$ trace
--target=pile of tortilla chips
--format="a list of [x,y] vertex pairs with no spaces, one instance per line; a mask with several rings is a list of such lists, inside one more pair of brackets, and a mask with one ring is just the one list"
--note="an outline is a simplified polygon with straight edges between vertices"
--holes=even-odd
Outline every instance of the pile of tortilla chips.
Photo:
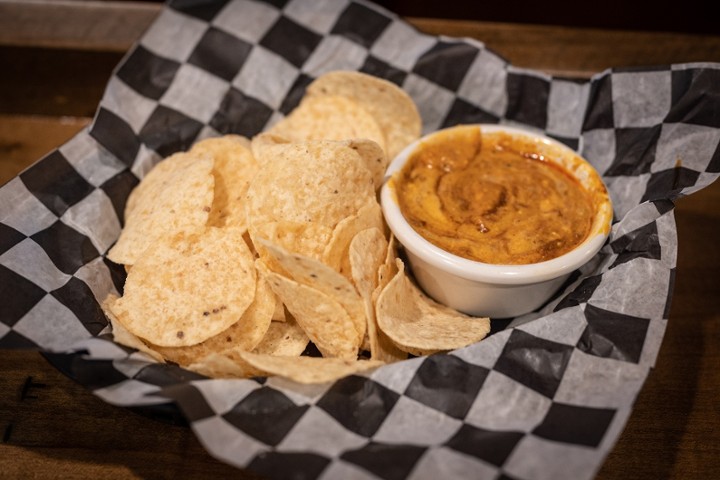
[[421,119],[411,98],[394,84],[362,73],[341,71],[325,74],[310,84],[300,104],[286,117],[252,139],[230,134],[197,142],[189,150],[166,157],[151,170],[131,194],[125,209],[125,225],[117,242],[108,253],[108,259],[125,266],[128,273],[122,297],[110,296],[102,303],[117,342],[137,349],[162,362],[169,361],[211,377],[281,376],[302,383],[326,382],[414,355],[422,355],[459,348],[484,338],[489,330],[489,319],[469,317],[433,302],[416,287],[398,257],[394,239],[384,222],[377,195],[389,160],[421,134]]

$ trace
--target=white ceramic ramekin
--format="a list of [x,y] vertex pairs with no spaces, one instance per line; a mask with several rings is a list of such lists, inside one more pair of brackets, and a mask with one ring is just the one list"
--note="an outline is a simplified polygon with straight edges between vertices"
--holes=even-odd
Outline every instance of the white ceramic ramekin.
[[481,124],[476,126],[484,133],[501,131],[514,136],[521,136],[532,141],[538,152],[549,161],[556,162],[577,178],[591,195],[596,206],[595,213],[590,233],[584,241],[571,251],[553,259],[533,264],[515,265],[500,265],[477,262],[450,253],[432,244],[413,229],[403,216],[395,196],[393,175],[400,171],[411,154],[426,139],[441,132],[435,132],[424,137],[405,148],[390,164],[381,193],[381,203],[387,224],[405,250],[412,272],[421,288],[431,297],[443,304],[470,315],[497,318],[513,317],[533,311],[547,301],[572,272],[587,262],[601,249],[609,233],[613,215],[612,205],[602,180],[596,170],[573,150],[550,138],[534,132],[506,126]]

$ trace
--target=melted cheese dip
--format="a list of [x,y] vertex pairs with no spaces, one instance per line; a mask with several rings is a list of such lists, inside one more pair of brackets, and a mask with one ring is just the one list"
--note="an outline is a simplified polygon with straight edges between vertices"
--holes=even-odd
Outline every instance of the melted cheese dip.
[[565,170],[537,152],[531,140],[501,132],[481,133],[478,127],[457,127],[440,133],[423,142],[411,155],[402,170],[393,177],[392,184],[402,213],[416,231],[436,246],[462,257],[490,264],[528,264],[549,260],[570,251],[584,240],[590,232],[595,211],[591,198],[578,181]]

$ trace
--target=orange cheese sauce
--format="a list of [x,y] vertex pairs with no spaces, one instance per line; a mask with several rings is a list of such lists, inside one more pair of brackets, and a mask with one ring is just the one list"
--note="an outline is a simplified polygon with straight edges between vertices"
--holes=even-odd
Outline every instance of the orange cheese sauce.
[[395,195],[404,216],[418,233],[435,245],[456,255],[480,262],[495,264],[530,264],[555,258],[571,250],[586,238],[590,232],[595,211],[592,199],[579,182],[560,166],[534,151],[532,141],[500,132],[481,134],[478,128],[462,127],[443,132],[422,143],[411,155],[403,168],[392,179]]

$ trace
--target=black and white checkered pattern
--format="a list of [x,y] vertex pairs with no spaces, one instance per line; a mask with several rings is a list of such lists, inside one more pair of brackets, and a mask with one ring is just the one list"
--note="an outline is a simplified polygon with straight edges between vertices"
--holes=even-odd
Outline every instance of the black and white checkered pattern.
[[[514,67],[476,41],[424,35],[385,10],[365,1],[266,0],[200,1],[172,0],[115,71],[90,127],[0,188],[0,348],[36,348],[106,401],[130,407],[165,407],[173,400],[211,454],[229,463],[272,477],[386,479],[460,478],[591,479],[617,439],[658,352],[666,326],[677,255],[673,200],[709,185],[720,173],[720,64],[689,64],[604,71],[586,82],[560,78]],[[477,122],[513,124],[539,130],[580,151],[602,172],[615,206],[615,221],[608,244],[590,263],[574,273],[554,298],[537,312],[507,321],[494,322],[492,335],[480,343],[446,354],[411,359],[326,385],[300,386],[277,378],[233,381],[210,380],[173,366],[155,364],[143,355],[111,342],[97,300],[122,290],[124,270],[103,257],[120,232],[124,204],[131,190],[158,159],[208,136],[227,133],[254,136],[296,106],[307,84],[321,73],[338,69],[358,70],[389,79],[404,88],[418,104],[426,132],[455,124]]]

